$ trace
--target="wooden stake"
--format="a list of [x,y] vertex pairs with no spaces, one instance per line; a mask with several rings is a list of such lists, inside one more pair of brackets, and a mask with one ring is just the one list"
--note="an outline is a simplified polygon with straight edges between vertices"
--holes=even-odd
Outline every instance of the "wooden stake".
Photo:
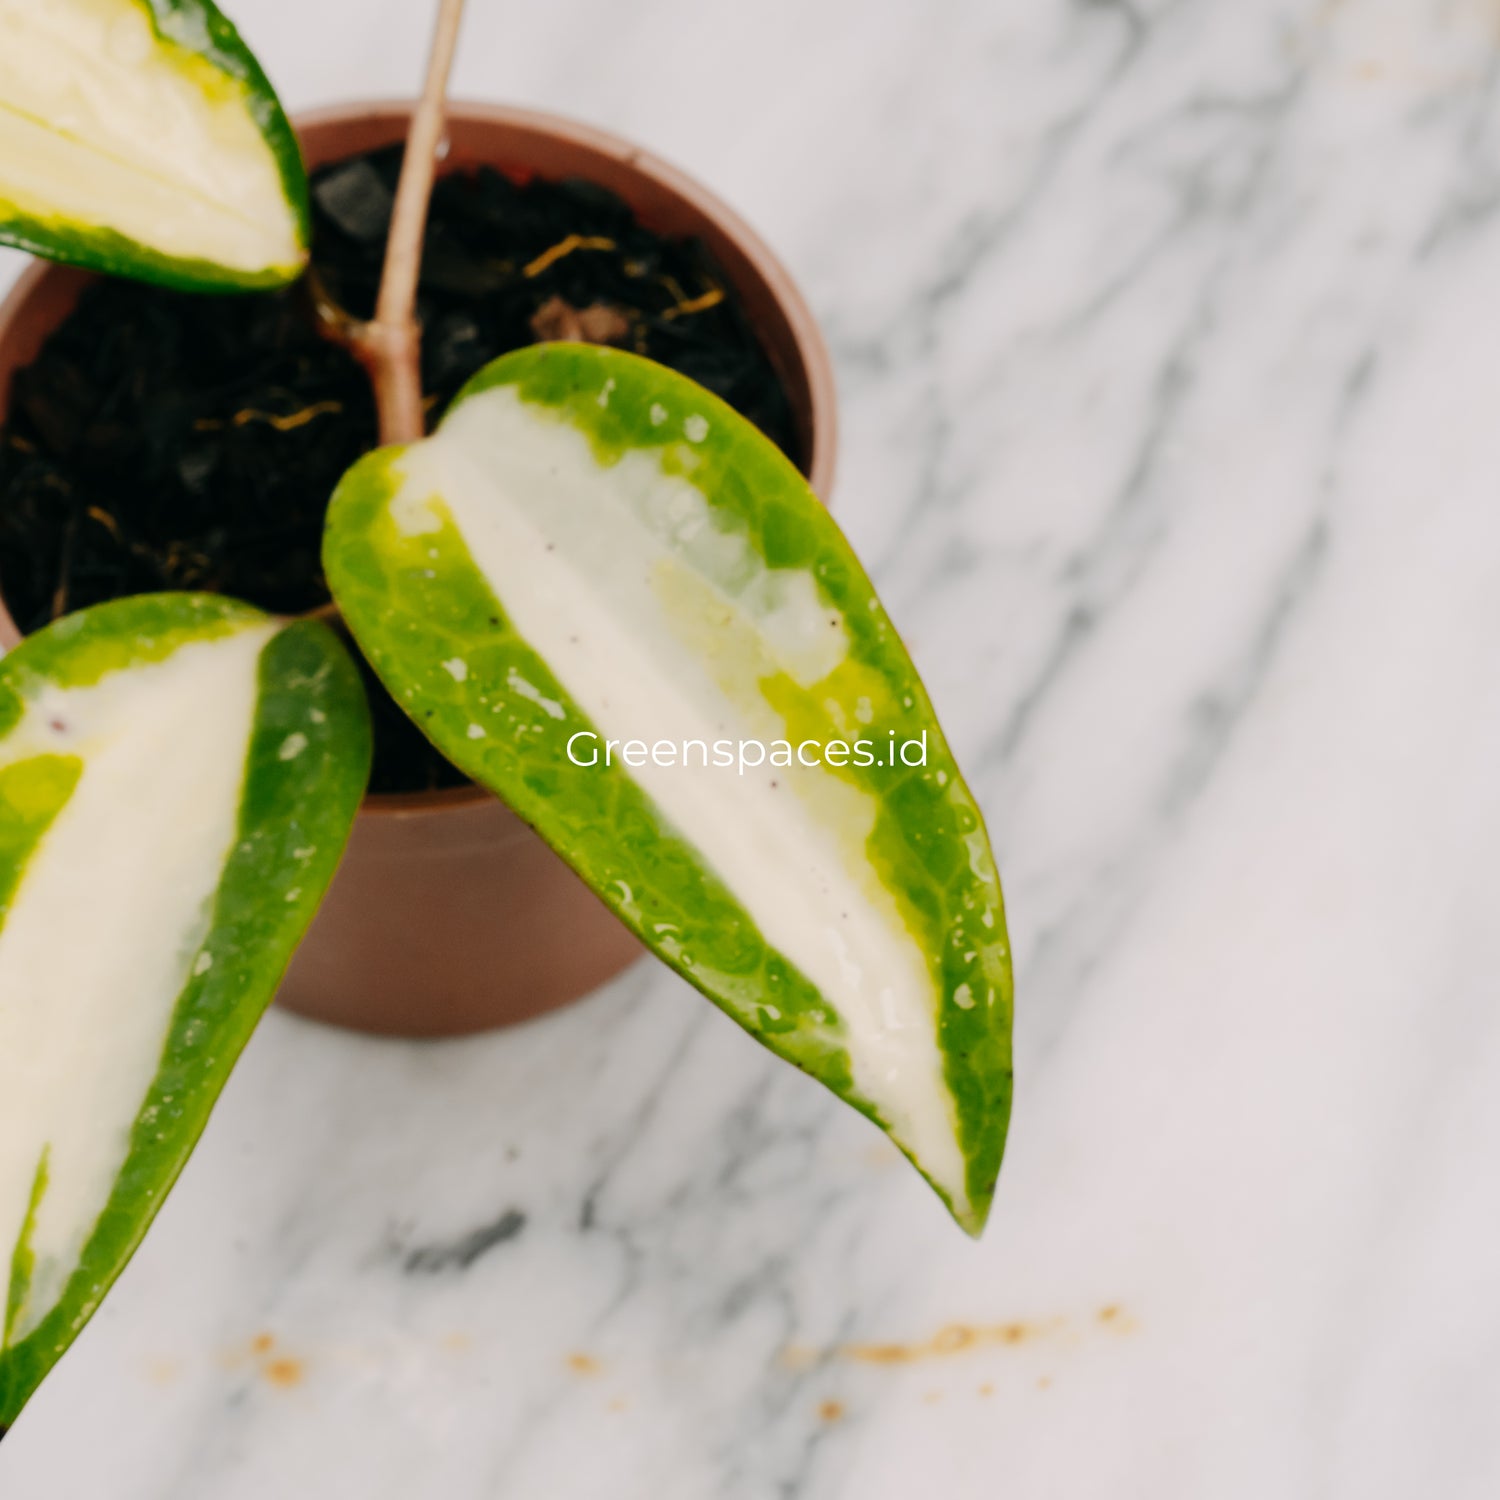
[[355,347],[374,385],[382,444],[412,442],[425,434],[420,375],[420,331],[413,316],[425,227],[436,163],[436,153],[444,131],[446,90],[465,0],[440,0],[423,93],[411,120],[394,205],[374,319],[358,330]]

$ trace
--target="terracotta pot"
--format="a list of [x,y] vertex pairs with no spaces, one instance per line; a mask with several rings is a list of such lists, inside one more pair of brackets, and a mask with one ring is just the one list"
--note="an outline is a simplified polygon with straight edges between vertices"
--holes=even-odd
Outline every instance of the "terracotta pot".
[[[366,799],[335,881],[277,996],[277,1003],[318,1020],[371,1032],[410,1036],[453,1035],[509,1024],[564,1005],[620,971],[643,951],[633,937],[520,818],[479,788]],[[710,246],[748,311],[791,398],[806,474],[826,502],[834,473],[835,418],[832,367],[816,325],[786,271],[747,225],[711,194],[672,167],[606,132],[536,112],[451,103],[443,171],[485,163],[517,176],[579,177],[607,186],[632,205],[643,225],[660,232],[699,236]],[[29,363],[76,302],[89,274],[40,262],[25,272],[0,310],[0,416],[5,408],[12,371]],[[410,106],[399,101],[340,106],[302,116],[297,123],[308,162],[316,165],[403,140]],[[14,645],[20,636],[0,599],[0,649]]]

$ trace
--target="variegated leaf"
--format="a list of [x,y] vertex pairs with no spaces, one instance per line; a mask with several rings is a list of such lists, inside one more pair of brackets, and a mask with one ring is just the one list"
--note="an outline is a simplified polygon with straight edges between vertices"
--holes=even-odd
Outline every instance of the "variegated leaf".
[[[752,426],[689,380],[621,351],[571,344],[534,347],[499,359],[471,382],[430,439],[368,456],[344,478],[331,507],[324,563],[347,622],[396,698],[451,760],[518,809],[652,948],[758,1038],[884,1126],[972,1233],[983,1227],[1003,1151],[1011,1093],[1011,979],[1001,893],[979,810],[960,777],[910,659],[847,543],[793,466]],[[764,746],[764,764],[744,767],[739,742]],[[737,747],[722,767],[719,741]]]
[[357,673],[345,650],[324,626],[278,622],[248,607],[210,595],[141,596],[79,612],[30,637],[0,662],[0,1433],[10,1423],[92,1313],[138,1243],[190,1152],[229,1073],[332,877],[365,785],[369,760],[368,714]]
[[0,242],[94,269],[190,288],[231,288],[281,284],[299,275],[308,257],[307,181],[297,142],[266,77],[231,25],[209,0],[0,0]]

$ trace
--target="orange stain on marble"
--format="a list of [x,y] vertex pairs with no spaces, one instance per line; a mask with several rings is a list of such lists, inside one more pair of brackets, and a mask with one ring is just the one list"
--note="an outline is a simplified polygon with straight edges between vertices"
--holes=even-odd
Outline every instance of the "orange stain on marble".
[[[1019,1348],[1060,1337],[1071,1332],[1077,1324],[1065,1316],[1035,1320],[1015,1320],[992,1324],[952,1323],[941,1327],[931,1338],[907,1342],[861,1342],[838,1345],[824,1352],[799,1344],[786,1345],[781,1354],[781,1364],[790,1369],[807,1369],[826,1359],[838,1359],[876,1366],[901,1366],[998,1347]],[[1090,1322],[1114,1334],[1131,1333],[1139,1326],[1120,1304],[1108,1304],[1096,1311]]]
[[304,1362],[298,1359],[287,1357],[279,1357],[267,1362],[263,1367],[261,1372],[268,1383],[280,1389],[292,1389],[302,1384],[306,1374],[306,1368]]
[[304,1359],[283,1353],[277,1353],[278,1344],[275,1336],[269,1332],[263,1332],[253,1337],[247,1344],[220,1355],[217,1362],[224,1370],[235,1371],[244,1369],[247,1364],[253,1367],[255,1374],[277,1389],[289,1390],[301,1385],[307,1375],[307,1363]]
[[1122,1334],[1134,1332],[1138,1325],[1118,1304],[1110,1304],[1100,1309],[1097,1315],[1098,1322],[1112,1332]]
[[1030,1323],[1017,1321],[991,1325],[949,1324],[928,1340],[906,1343],[858,1343],[841,1346],[836,1352],[839,1357],[863,1363],[879,1365],[897,1365],[956,1355],[983,1347],[996,1345],[1015,1346],[1058,1332],[1066,1323],[1061,1319]]

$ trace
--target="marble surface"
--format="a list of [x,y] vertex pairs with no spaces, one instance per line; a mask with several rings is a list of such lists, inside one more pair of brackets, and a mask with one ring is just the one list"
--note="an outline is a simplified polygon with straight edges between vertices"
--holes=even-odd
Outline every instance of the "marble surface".
[[[623,131],[712,182],[779,247],[826,324],[842,378],[844,456],[836,506],[911,644],[988,814],[1008,887],[1018,959],[1018,1110],[990,1232],[970,1245],[869,1126],[767,1056],[663,970],[645,963],[571,1011],[502,1036],[425,1047],[352,1038],[274,1014],[264,1023],[183,1181],[118,1290],[0,1451],[2,1500],[494,1500],[841,1500],[907,1497],[1474,1497],[1500,1494],[1500,1301],[1493,1236],[1500,1227],[1500,921],[1493,915],[1500,795],[1500,10],[1492,0],[645,0],[474,1],[455,92],[557,108]],[[413,88],[427,7],[407,0],[244,0],[233,8],[292,106]]]

